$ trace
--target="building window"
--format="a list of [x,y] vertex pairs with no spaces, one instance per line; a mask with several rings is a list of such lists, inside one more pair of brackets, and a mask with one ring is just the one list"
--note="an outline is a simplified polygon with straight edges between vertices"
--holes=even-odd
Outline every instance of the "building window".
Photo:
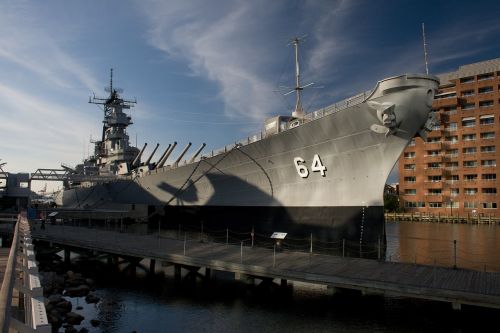
[[440,151],[438,150],[429,150],[428,152],[427,150],[427,155],[425,156],[439,156]]
[[428,195],[440,195],[442,194],[442,190],[440,189],[429,189],[428,191]]
[[484,132],[480,134],[481,139],[494,139],[495,137],[495,132]]
[[445,205],[446,208],[459,208],[459,202],[454,201],[452,202],[446,202]]
[[448,149],[450,150],[446,150],[446,155],[451,157],[456,156],[458,156],[458,149]]
[[407,195],[415,195],[417,194],[416,189],[405,189],[404,194]]
[[440,182],[441,180],[441,176],[428,176],[428,181],[431,182]]
[[481,146],[481,153],[494,153],[496,150],[495,146]]
[[491,79],[494,77],[494,73],[485,73],[487,74],[482,74],[477,76],[477,80],[480,81]]
[[496,180],[496,174],[482,174],[482,180],[491,181],[492,181]]
[[429,207],[432,208],[440,208],[442,207],[442,203],[440,202],[429,202]]
[[430,137],[429,139],[428,137],[426,143],[433,143],[440,142],[440,138],[438,137]]
[[462,106],[462,110],[470,110],[475,108],[475,103],[467,103],[463,105]]
[[458,169],[458,165],[459,166],[457,161],[453,162],[450,162],[446,163],[445,167],[449,170],[453,170]]
[[436,162],[430,162],[432,163],[428,163],[427,167],[429,168],[427,169],[437,169],[441,168],[441,164]]
[[477,188],[464,188],[464,194],[467,195],[476,195],[478,191]]
[[492,93],[493,91],[493,86],[486,86],[488,87],[484,87],[478,88],[478,93],[481,94]]
[[446,131],[456,131],[457,129],[457,123],[455,122],[450,122],[445,128]]
[[473,117],[462,118],[462,126],[465,127],[474,127],[475,125],[475,118]]
[[445,141],[451,144],[454,144],[458,142],[458,136],[447,136],[445,139]]
[[415,139],[411,139],[408,145],[409,147],[414,146],[415,146]]
[[416,165],[414,164],[404,164],[404,169],[407,170],[414,170],[416,169]]
[[475,94],[474,90],[464,90],[466,91],[462,91],[461,96],[464,97],[473,96]]
[[478,208],[477,202],[464,202],[464,208]]
[[476,79],[472,76],[470,77],[465,77],[460,79],[460,83],[468,83],[476,81],[474,80]]
[[497,194],[497,188],[483,188],[482,191],[483,194],[488,195],[493,195]]
[[475,154],[476,152],[476,147],[466,147],[468,148],[463,148],[463,153],[466,154]]
[[487,125],[494,124],[495,119],[494,116],[495,115],[484,115],[480,117],[480,125]]
[[494,104],[493,100],[487,100],[485,101],[480,101],[479,103],[479,107],[481,108],[485,108],[492,107]]
[[477,161],[473,160],[474,161],[465,161],[463,162],[463,166],[466,168],[476,167],[477,165]]
[[425,202],[405,202],[405,208],[421,208],[425,207]]
[[466,134],[462,136],[462,140],[465,141],[471,141],[476,140],[476,134]]
[[465,174],[464,177],[464,181],[473,181],[477,180],[477,174]]
[[482,160],[481,162],[481,166],[486,167],[492,167],[496,166],[496,160]]
[[415,152],[405,152],[404,154],[404,158],[415,158],[416,154]]
[[458,111],[457,110],[455,106],[451,106],[453,107],[445,107],[443,108],[443,112],[449,115],[454,114]]
[[435,99],[443,99],[452,98],[456,97],[456,92],[454,91],[450,91],[452,92],[439,92],[439,93],[435,95]]
[[407,183],[415,183],[416,181],[416,177],[414,176],[410,176],[408,177],[404,177],[404,182]]
[[497,203],[495,202],[483,202],[482,204],[482,208],[487,209],[496,209],[497,207]]
[[454,188],[450,189],[450,192],[451,196],[458,196],[459,194],[459,189],[457,188]]

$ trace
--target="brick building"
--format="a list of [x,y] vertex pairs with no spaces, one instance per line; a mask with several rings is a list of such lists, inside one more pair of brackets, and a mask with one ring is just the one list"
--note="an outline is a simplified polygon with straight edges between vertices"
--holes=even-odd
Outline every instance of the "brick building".
[[492,60],[461,66],[457,71],[439,75],[441,83],[433,105],[433,110],[441,124],[430,132],[425,142],[419,137],[415,138],[405,150],[399,160],[400,205],[407,211],[441,214],[480,214],[500,217],[499,193],[500,187],[500,174],[497,167],[497,160],[500,164],[500,58]]

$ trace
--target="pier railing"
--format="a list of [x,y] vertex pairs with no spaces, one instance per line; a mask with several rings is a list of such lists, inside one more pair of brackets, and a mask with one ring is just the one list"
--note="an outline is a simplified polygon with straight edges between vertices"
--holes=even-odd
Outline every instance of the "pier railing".
[[[12,330],[20,332],[39,332],[46,333],[51,332],[51,327],[48,321],[44,303],[43,292],[40,281],[33,245],[31,241],[31,233],[25,212],[18,216],[17,222],[14,227],[14,233],[11,247],[2,283],[0,294],[0,322],[2,326],[2,333],[6,333]],[[24,307],[24,318],[16,318],[13,314],[12,304],[16,301],[20,303],[25,302],[22,306],[18,304],[19,308]],[[17,299],[13,299],[14,290],[19,291],[20,295],[25,295]],[[18,260],[20,265],[19,270],[19,275],[17,268]]]
[[479,224],[500,224],[500,217],[496,217],[491,214],[452,214],[430,213],[394,213],[385,213],[385,220],[392,222],[408,221],[413,222],[426,222],[449,223],[456,223]]

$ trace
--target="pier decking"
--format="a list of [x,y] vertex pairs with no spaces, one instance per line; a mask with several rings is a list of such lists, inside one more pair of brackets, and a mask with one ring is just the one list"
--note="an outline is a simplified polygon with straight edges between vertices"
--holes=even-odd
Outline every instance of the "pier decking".
[[236,274],[259,278],[267,278],[315,283],[332,287],[359,290],[363,292],[448,302],[457,310],[463,304],[500,309],[500,273],[401,263],[388,262],[366,259],[288,251],[280,252],[257,247],[230,245],[193,240],[158,237],[158,234],[140,235],[92,228],[56,225],[48,225],[44,231],[37,227],[32,232],[32,238],[50,242],[69,248],[79,248],[126,257],[144,258],[175,265],[177,269],[190,267],[195,269],[204,268],[209,272],[214,270],[232,272]]

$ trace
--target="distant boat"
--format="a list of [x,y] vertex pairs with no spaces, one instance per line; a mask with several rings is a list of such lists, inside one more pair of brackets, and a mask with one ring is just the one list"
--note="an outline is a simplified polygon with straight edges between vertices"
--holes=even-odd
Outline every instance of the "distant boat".
[[[58,203],[61,207],[95,209],[119,209],[135,216],[151,216],[156,211],[162,211],[164,223],[173,225],[198,225],[202,221],[207,228],[253,229],[261,233],[286,232],[290,235],[305,236],[313,234],[315,238],[327,241],[347,240],[363,246],[376,246],[380,239],[385,240],[383,198],[384,186],[391,170],[405,147],[419,131],[424,136],[433,124],[430,111],[439,82],[436,77],[419,74],[407,74],[380,80],[372,90],[307,114],[302,111],[298,57],[296,57],[296,106],[292,115],[271,117],[265,121],[263,130],[255,135],[228,145],[218,150],[201,154],[204,144],[189,159],[183,159],[191,143],[171,162],[166,163],[177,145],[173,142],[155,163],[151,162],[154,152],[146,161],[141,163],[142,151],[130,145],[126,129],[131,123],[131,117],[123,112],[136,102],[124,100],[112,85],[112,72],[108,98],[94,98],[90,102],[102,105],[104,110],[102,140],[95,142],[95,155],[74,169],[74,174],[58,197]],[[299,39],[293,41],[297,55]]]

